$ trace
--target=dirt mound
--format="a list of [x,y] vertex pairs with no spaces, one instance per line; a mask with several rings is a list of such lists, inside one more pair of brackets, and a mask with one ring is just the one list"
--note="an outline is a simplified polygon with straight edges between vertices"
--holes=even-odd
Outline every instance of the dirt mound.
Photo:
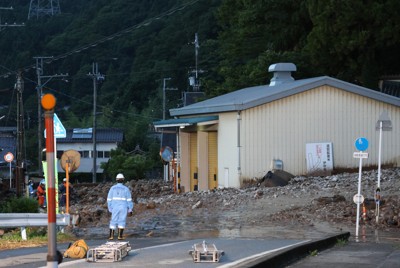
[[[325,177],[295,177],[289,180],[287,185],[278,187],[264,187],[249,183],[243,188],[239,189],[230,188],[175,194],[171,183],[158,180],[150,180],[132,181],[125,183],[131,190],[135,205],[133,217],[128,218],[127,225],[127,234],[136,236],[147,235],[171,235],[192,233],[196,234],[207,233],[221,236],[225,235],[243,236],[247,235],[262,236],[271,236],[281,229],[298,230],[298,235],[333,232],[339,230],[355,228],[357,206],[353,201],[353,197],[358,191],[358,173],[344,173]],[[106,183],[89,186],[74,185],[77,194],[76,203],[72,203],[71,213],[79,213],[81,219],[80,224],[73,230],[76,234],[84,236],[106,233],[108,226],[110,215],[107,210],[106,200],[108,191],[112,184]],[[376,221],[374,201],[366,207],[365,216],[360,224],[380,229],[400,230],[400,168],[382,170],[381,181],[381,204],[378,222]],[[362,188],[361,192],[365,198],[373,201],[377,183],[377,171],[369,171],[362,174]]]

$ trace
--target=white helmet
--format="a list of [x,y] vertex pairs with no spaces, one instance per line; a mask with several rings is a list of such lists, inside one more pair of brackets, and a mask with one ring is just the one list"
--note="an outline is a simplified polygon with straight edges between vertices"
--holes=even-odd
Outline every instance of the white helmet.
[[118,175],[117,173],[116,180],[124,180],[125,179],[123,174],[122,173],[119,173]]

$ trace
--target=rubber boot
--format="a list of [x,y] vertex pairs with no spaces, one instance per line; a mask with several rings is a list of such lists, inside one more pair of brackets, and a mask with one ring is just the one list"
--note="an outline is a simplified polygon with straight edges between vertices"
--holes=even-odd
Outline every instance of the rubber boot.
[[107,239],[112,240],[114,239],[114,229],[110,229],[109,238]]
[[124,229],[119,228],[118,231],[118,240],[124,240],[123,235],[123,233]]

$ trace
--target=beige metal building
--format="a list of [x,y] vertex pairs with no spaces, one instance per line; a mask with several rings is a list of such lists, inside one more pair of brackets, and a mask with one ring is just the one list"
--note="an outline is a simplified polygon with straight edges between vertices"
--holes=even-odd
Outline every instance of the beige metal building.
[[[400,98],[385,94],[326,76],[299,80],[294,80],[290,73],[297,70],[293,63],[279,63],[270,66],[269,71],[275,74],[268,85],[246,88],[177,109],[171,109],[169,113],[177,119],[165,120],[153,123],[156,128],[176,128],[179,143],[178,150],[178,162],[180,166],[180,184],[185,191],[202,190],[218,187],[239,187],[245,179],[262,178],[271,169],[282,169],[295,175],[329,173],[335,170],[358,168],[360,160],[352,156],[357,151],[355,144],[361,136],[368,141],[368,158],[363,160],[363,166],[378,166],[379,138],[381,132],[381,165],[400,166]],[[376,125],[380,126],[379,122],[383,122],[383,132],[378,131]]]

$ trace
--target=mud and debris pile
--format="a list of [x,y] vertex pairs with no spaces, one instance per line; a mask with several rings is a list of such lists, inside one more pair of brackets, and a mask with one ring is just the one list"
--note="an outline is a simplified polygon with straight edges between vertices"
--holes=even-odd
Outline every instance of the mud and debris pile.
[[[258,232],[268,236],[270,231],[279,228],[294,228],[304,231],[326,233],[339,230],[344,230],[355,227],[357,207],[353,200],[353,196],[358,192],[358,173],[344,173],[325,177],[312,177],[298,176],[290,179],[285,186],[268,187],[256,181],[247,183],[241,189],[229,188],[174,194],[172,183],[159,180],[148,180],[130,181],[125,184],[131,189],[134,202],[134,215],[127,220],[127,234],[136,236],[165,235],[189,233],[216,232],[231,235],[240,234],[249,230],[258,230]],[[361,219],[360,224],[376,228],[400,230],[400,168],[383,169],[380,184],[381,191],[380,214],[377,222],[374,196],[377,186],[377,170],[367,171],[362,173],[361,193],[365,198],[365,209],[360,212]],[[70,212],[79,214],[80,222],[74,229],[75,233],[84,236],[91,236],[97,233],[101,233],[108,228],[110,214],[107,210],[107,194],[112,184],[108,182],[96,185],[74,185],[76,195],[72,200]]]

